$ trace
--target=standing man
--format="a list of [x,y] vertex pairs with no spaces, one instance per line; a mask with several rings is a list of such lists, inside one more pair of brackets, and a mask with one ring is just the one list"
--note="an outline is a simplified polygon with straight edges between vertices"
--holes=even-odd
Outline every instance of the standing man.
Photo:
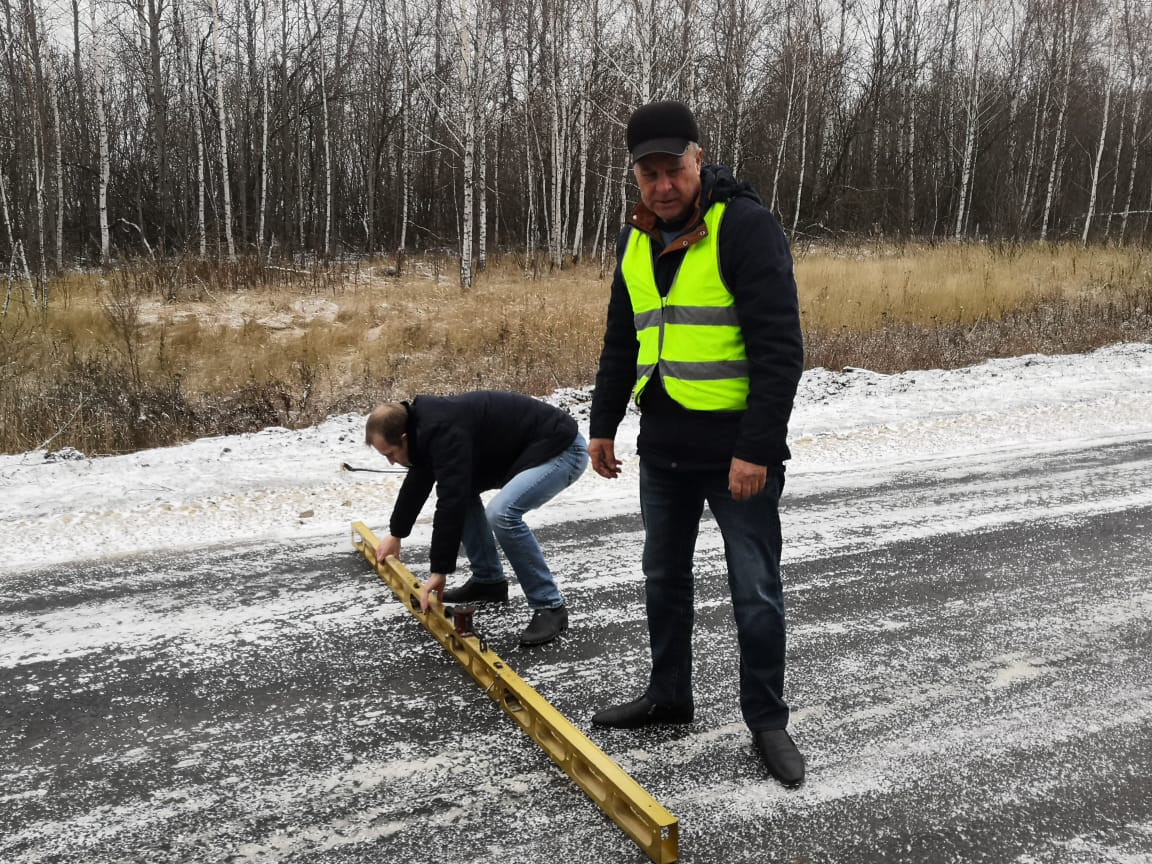
[[693,556],[703,505],[707,502],[723,537],[740,654],[740,705],[755,746],[770,774],[789,787],[802,783],[805,762],[786,730],[790,711],[784,699],[785,621],[779,567],[782,543],[778,504],[784,483],[787,427],[803,365],[802,339],[790,248],[777,221],[749,185],[737,183],[727,167],[704,165],[697,124],[689,108],[680,102],[655,102],[635,110],[627,124],[627,143],[641,200],[620,235],[603,345],[591,411],[589,452],[594,470],[605,478],[618,477],[621,464],[614,453],[614,436],[631,397],[641,409],[639,494],[646,534],[642,561],[652,665],[648,687],[638,699],[595,713],[593,724],[620,728],[691,723],[694,713],[692,684]]
[[[587,445],[573,418],[563,410],[519,393],[483,391],[446,397],[420,396],[409,402],[390,402],[376,407],[366,421],[365,441],[391,462],[409,467],[391,514],[388,536],[377,545],[377,561],[400,556],[402,538],[407,537],[435,484],[437,495],[430,548],[430,574],[421,591],[421,608],[427,612],[431,593],[438,593],[444,603],[507,602],[508,588],[496,544],[497,539],[519,580],[533,614],[519,641],[522,646],[549,643],[568,627],[566,605],[532,532],[522,519],[526,512],[539,507],[578,479],[588,465]],[[454,571],[461,542],[471,564],[472,575],[462,586],[445,591],[446,575]],[[501,489],[485,509],[479,493],[497,488]]]

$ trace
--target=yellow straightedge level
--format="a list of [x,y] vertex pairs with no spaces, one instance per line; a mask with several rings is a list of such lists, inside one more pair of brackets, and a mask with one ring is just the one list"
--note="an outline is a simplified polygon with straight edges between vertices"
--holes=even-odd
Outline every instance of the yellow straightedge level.
[[377,537],[361,522],[352,523],[353,543],[407,609],[469,673],[484,690],[590,797],[656,864],[669,864],[678,860],[678,820],[673,816],[567,719],[514,672],[505,662],[474,635],[461,636],[447,617],[441,603],[434,598],[427,613],[420,611],[421,584],[397,559],[389,557],[383,565],[376,562]]

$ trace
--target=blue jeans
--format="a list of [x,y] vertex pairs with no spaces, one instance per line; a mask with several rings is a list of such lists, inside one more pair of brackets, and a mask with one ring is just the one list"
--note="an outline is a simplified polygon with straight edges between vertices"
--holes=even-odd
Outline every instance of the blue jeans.
[[496,545],[497,539],[514,571],[532,609],[561,607],[565,601],[545,561],[538,543],[523,519],[525,513],[541,506],[577,480],[584,472],[589,462],[586,440],[579,432],[567,450],[549,461],[516,474],[485,507],[478,495],[470,504],[465,517],[462,541],[471,566],[473,578],[481,582],[503,581],[505,576]]
[[693,556],[703,507],[707,501],[723,538],[740,655],[740,701],[743,718],[752,731],[785,728],[790,711],[783,698],[785,659],[785,629],[783,595],[779,567],[782,543],[778,504],[784,483],[783,466],[769,467],[765,489],[750,500],[735,502],[728,490],[728,470],[677,471],[657,468],[641,460],[639,492],[645,529],[643,564],[652,667],[647,696],[659,705],[692,705],[692,631],[694,616]]

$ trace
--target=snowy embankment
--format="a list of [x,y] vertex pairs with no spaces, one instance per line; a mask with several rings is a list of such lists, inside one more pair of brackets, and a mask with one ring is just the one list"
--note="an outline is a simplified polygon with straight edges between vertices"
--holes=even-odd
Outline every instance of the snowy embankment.
[[[70,451],[0,456],[0,572],[109,558],[160,549],[170,550],[279,540],[290,542],[328,537],[347,545],[349,524],[357,519],[381,529],[402,475],[347,471],[341,466],[382,469],[389,465],[363,444],[361,415],[343,415],[302,431],[272,428],[257,433],[201,439],[184,445],[92,460]],[[809,370],[802,380],[790,429],[789,488],[819,489],[824,482],[843,484],[849,472],[893,471],[923,460],[1020,451],[1051,451],[1148,435],[1152,428],[1152,344],[1123,344],[1084,355],[1017,357],[955,370],[931,370],[882,375],[862,370]],[[606,482],[591,472],[534,517],[537,524],[636,511],[634,448],[638,417],[629,414],[616,442],[626,467],[620,482]],[[551,398],[574,412],[587,432],[588,390],[566,390]],[[429,526],[427,511],[411,541],[425,543]]]

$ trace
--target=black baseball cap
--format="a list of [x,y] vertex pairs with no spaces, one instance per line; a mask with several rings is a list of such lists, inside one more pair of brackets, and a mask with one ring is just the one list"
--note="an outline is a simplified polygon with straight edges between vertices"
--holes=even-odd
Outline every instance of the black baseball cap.
[[626,138],[632,164],[648,155],[656,153],[680,156],[686,152],[690,143],[699,143],[699,130],[692,112],[684,103],[677,101],[660,101],[647,104],[635,110],[628,121]]

